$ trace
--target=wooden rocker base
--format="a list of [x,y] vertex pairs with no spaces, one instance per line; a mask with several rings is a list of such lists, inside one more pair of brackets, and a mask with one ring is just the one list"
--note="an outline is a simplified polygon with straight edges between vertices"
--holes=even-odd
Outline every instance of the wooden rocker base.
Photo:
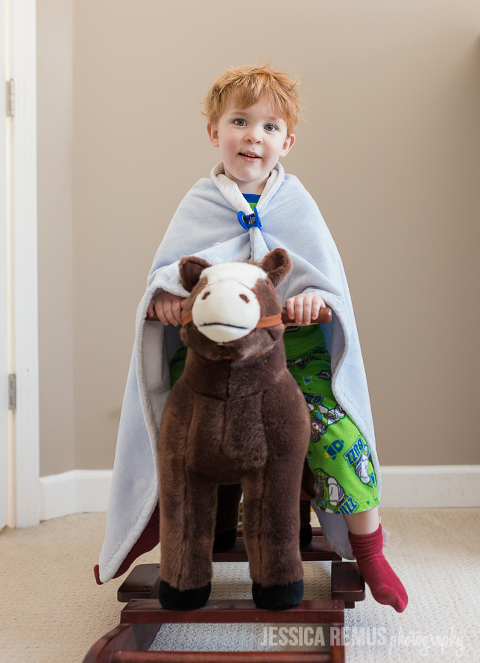
[[[313,539],[311,544],[302,551],[302,561],[331,561],[331,600],[303,600],[298,607],[280,611],[270,611],[257,608],[252,600],[210,600],[204,608],[191,611],[173,611],[162,608],[158,602],[159,564],[143,564],[134,568],[118,590],[118,601],[127,603],[121,614],[120,624],[95,643],[86,656],[83,663],[214,663],[274,663],[345,663],[345,645],[332,642],[328,652],[242,651],[236,652],[148,651],[162,625],[168,623],[256,623],[275,624],[288,623],[311,624],[329,624],[333,627],[344,627],[344,608],[354,608],[356,602],[365,599],[365,585],[355,562],[343,562],[339,556],[331,550],[322,535],[320,528],[313,528]],[[240,529],[235,547],[229,552],[213,554],[213,561],[248,561]]]

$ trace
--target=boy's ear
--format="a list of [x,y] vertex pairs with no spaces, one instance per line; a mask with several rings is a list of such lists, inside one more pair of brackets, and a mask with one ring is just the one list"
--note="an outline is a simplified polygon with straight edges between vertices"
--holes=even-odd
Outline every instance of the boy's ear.
[[295,142],[296,138],[294,134],[290,134],[285,140],[281,151],[279,156],[282,157],[286,156],[293,146],[294,142]]
[[215,147],[219,147],[218,131],[217,127],[212,123],[208,123],[207,126],[207,131],[209,135],[211,142]]
[[180,280],[187,291],[191,292],[199,280],[200,276],[204,269],[211,266],[206,260],[195,256],[185,256],[180,259],[179,266]]
[[283,281],[290,272],[292,267],[292,262],[289,255],[285,249],[277,248],[268,253],[263,259],[259,266],[268,274],[272,284],[275,288]]

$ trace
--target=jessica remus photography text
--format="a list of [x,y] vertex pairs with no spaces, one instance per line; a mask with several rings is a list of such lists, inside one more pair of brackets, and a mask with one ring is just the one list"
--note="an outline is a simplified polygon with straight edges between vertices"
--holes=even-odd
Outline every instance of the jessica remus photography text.
[[418,631],[404,632],[401,626],[397,633],[389,633],[385,627],[286,626],[264,626],[261,647],[319,647],[337,644],[338,645],[364,647],[382,647],[390,652],[401,649],[407,654],[409,650],[415,649],[424,658],[449,654],[449,660],[462,658],[465,652],[465,648],[463,634],[458,633],[452,626],[449,631],[435,633]]

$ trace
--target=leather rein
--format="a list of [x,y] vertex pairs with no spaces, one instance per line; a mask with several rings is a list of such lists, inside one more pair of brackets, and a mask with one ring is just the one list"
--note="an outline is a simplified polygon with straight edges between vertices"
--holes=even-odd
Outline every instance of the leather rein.
[[[264,317],[259,319],[255,328],[264,328],[276,326],[282,323],[282,315],[283,314],[279,313],[274,315]],[[193,314],[191,310],[182,315],[182,325],[190,324],[193,320]]]

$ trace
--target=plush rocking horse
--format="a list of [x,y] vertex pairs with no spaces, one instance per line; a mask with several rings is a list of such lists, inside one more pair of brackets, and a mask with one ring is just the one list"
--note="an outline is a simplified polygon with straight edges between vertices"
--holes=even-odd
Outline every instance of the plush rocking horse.
[[188,610],[205,606],[210,595],[212,571],[212,548],[225,549],[234,544],[239,497],[243,490],[243,528],[251,575],[253,600],[259,608],[285,609],[299,604],[303,596],[303,570],[299,547],[300,514],[299,505],[302,474],[310,432],[310,419],[307,406],[300,390],[286,367],[280,302],[275,289],[291,270],[291,261],[285,249],[274,249],[259,263],[231,263],[212,266],[199,257],[184,257],[180,262],[180,279],[190,295],[184,307],[181,337],[187,348],[185,371],[172,389],[163,414],[158,445],[161,561],[159,601],[167,609]]

